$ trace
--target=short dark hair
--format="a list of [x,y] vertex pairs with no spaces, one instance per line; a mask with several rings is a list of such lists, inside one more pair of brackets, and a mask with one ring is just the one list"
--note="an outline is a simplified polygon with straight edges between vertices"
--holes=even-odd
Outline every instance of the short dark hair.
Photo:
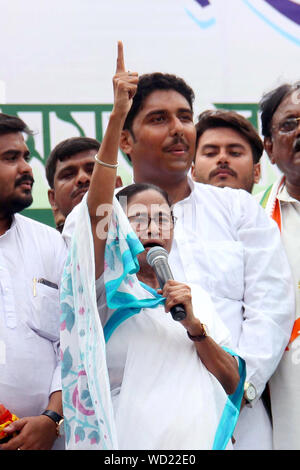
[[300,89],[300,81],[296,81],[295,83],[285,83],[266,93],[262,97],[259,103],[259,107],[261,112],[262,133],[264,137],[271,137],[272,131],[272,124],[271,126],[273,116],[281,103],[287,96],[291,94],[295,91]]
[[133,102],[124,124],[123,128],[132,131],[132,124],[135,117],[142,108],[145,100],[152,92],[159,90],[173,90],[184,96],[193,111],[194,93],[192,89],[183,79],[172,74],[165,74],[158,72],[153,73],[141,75],[139,78],[136,94],[134,95]]
[[47,160],[45,168],[46,173],[46,177],[49,185],[52,189],[54,186],[54,179],[57,163],[58,160],[63,161],[80,152],[88,150],[93,150],[98,151],[100,146],[100,142],[94,138],[86,137],[73,137],[65,140],[56,145],[50,154]]
[[33,131],[31,131],[23,120],[16,116],[2,113],[0,113],[0,135],[3,135],[11,133],[23,132],[27,134],[28,135],[33,135]]
[[206,110],[199,115],[197,124],[196,125],[196,149],[201,136],[207,129],[214,128],[223,127],[232,129],[242,135],[248,142],[251,148],[252,152],[253,161],[255,164],[259,162],[264,148],[263,143],[257,131],[248,119],[234,111],[220,109],[216,110]]

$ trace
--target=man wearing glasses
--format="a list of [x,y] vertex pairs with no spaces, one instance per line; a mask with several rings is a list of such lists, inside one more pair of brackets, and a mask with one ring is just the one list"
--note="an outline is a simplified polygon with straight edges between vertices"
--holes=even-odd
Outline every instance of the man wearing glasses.
[[277,370],[270,381],[271,401],[273,421],[274,449],[300,449],[300,383],[299,379],[300,363],[300,247],[300,81],[293,84],[284,84],[271,91],[263,96],[260,103],[262,128],[264,139],[264,146],[272,164],[276,164],[282,173],[278,180],[265,192],[261,200],[262,205],[270,216],[276,221],[281,231],[282,239],[291,266],[296,294],[296,301],[295,322],[290,341]]

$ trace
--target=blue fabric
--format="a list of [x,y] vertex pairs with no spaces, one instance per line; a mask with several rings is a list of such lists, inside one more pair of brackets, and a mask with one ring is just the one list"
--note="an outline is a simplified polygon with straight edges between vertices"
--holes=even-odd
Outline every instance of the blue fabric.
[[[106,324],[104,328],[104,333],[105,341],[107,342],[117,327],[123,322],[132,316],[136,314],[140,313],[142,308],[154,308],[158,305],[164,303],[165,298],[160,295],[153,289],[140,281],[140,285],[155,296],[155,298],[145,299],[138,299],[132,295],[127,293],[114,293],[114,305],[121,305],[114,312]],[[107,290],[107,284],[106,287]]]
[[239,415],[242,400],[244,392],[244,386],[246,375],[246,368],[245,361],[239,356],[231,350],[225,347],[222,348],[233,356],[237,356],[239,360],[239,370],[240,380],[236,390],[233,395],[229,395],[222,414],[216,433],[212,450],[224,450],[233,434]]

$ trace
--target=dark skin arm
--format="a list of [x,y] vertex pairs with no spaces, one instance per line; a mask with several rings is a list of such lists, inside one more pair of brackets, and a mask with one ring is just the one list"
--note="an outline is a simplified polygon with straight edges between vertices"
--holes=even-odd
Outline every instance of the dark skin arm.
[[[205,366],[219,381],[228,395],[233,394],[240,380],[237,361],[228,353],[221,348],[212,338],[208,336],[200,342],[194,342],[197,353],[202,362]],[[190,288],[186,285],[170,279],[165,285],[162,291],[158,291],[166,298],[165,307],[165,311],[169,312],[172,306],[179,304],[183,304],[187,314],[186,318],[180,322],[185,329],[193,336],[202,335],[203,329],[201,322],[194,314],[193,310],[191,292]]]
[[[104,254],[108,227],[112,210],[112,204],[116,180],[116,169],[106,167],[97,163],[95,163],[88,193],[87,202],[90,217],[94,243],[95,263],[95,275],[96,279],[102,274],[104,267]],[[119,40],[118,45],[118,55],[117,59],[116,72],[113,78],[114,100],[114,104],[107,128],[97,155],[98,159],[106,163],[113,165],[117,163],[119,144],[120,137],[127,114],[132,104],[132,99],[136,91],[138,80],[138,74],[134,72],[128,73],[125,67],[123,51],[123,44]]]
[[[12,423],[4,429],[7,434],[11,434],[18,432],[16,436],[11,438],[7,443],[1,445],[1,450],[50,450],[52,447],[57,436],[56,433],[56,425],[53,420],[46,416],[43,415],[39,416],[24,417]],[[62,391],[58,391],[51,394],[47,408],[61,415],[63,414],[62,409]]]

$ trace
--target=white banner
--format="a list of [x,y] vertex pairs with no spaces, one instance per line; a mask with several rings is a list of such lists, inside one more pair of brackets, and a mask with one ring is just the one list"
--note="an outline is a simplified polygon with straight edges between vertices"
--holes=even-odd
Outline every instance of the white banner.
[[[245,114],[260,130],[257,112],[257,104],[263,93],[286,81],[300,80],[300,0],[150,0],[52,0],[0,0],[1,22],[0,76],[2,103],[21,105],[112,105],[112,78],[115,68],[117,40],[121,39],[124,43],[126,66],[140,74],[157,71],[174,73],[184,78],[195,91],[195,120],[202,110],[216,106],[233,108]],[[63,120],[54,111],[50,116],[50,139],[47,146],[44,142],[43,116],[42,107],[33,111],[23,109],[21,117],[38,132],[34,143],[38,156],[37,160],[43,163],[47,157],[46,152],[62,139],[82,133],[92,137],[96,136],[93,114],[93,110],[83,113],[84,109],[70,111],[72,119]],[[37,162],[33,162],[37,179],[33,208],[48,207],[46,192],[47,187],[42,168]],[[277,173],[264,156],[262,180],[255,192],[272,182]],[[131,170],[124,159],[122,175],[126,182]]]

